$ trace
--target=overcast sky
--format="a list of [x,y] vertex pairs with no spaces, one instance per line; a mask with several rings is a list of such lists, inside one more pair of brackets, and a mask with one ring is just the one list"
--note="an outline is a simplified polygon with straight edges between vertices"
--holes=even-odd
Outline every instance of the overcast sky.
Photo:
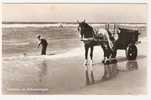
[[86,19],[89,22],[133,22],[142,23],[147,22],[147,5],[145,4],[3,4],[2,7],[2,20],[5,21],[55,21],[67,21],[72,22],[78,20]]

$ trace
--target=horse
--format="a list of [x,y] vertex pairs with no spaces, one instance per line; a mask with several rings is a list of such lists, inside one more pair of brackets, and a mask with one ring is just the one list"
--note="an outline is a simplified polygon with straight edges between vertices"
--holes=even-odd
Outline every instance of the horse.
[[110,32],[106,29],[103,29],[101,28],[95,31],[92,26],[91,26],[87,23],[85,21],[79,22],[78,23],[78,32],[79,32],[81,37],[81,41],[83,41],[85,50],[85,60],[84,64],[87,65],[88,63],[88,52],[90,48],[90,63],[93,64],[93,52],[94,46],[99,45],[101,45],[102,48],[104,53],[104,60],[102,62],[105,64],[107,64],[111,62],[111,58],[114,58],[114,50],[113,43],[114,39]]

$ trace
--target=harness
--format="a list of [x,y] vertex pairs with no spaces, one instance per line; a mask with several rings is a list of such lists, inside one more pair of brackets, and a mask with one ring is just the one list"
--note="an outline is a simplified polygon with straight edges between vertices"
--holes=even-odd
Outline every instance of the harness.
[[100,29],[96,31],[94,31],[93,27],[84,22],[82,22],[81,24],[80,22],[81,28],[81,32],[80,30],[81,34],[81,38],[82,37],[81,41],[83,41],[85,43],[90,43],[92,41],[96,42],[97,44],[101,43],[105,44],[103,43],[108,44],[109,44],[109,47],[112,48],[113,46],[112,42],[109,35],[108,31],[104,29]]

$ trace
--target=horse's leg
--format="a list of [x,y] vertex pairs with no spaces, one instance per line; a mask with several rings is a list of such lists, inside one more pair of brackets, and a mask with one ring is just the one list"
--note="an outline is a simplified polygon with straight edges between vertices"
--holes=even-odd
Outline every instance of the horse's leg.
[[109,46],[109,42],[107,42],[106,45],[107,45],[106,49],[107,53],[106,51],[107,56],[106,54],[108,61],[108,62],[112,62],[112,58],[113,58],[115,52],[115,48],[113,46],[113,48]]
[[108,50],[105,50],[104,55],[105,53],[104,60],[104,64],[108,64],[109,62],[109,57]]
[[89,47],[86,43],[85,45],[85,60],[84,64],[87,65],[88,63],[88,53]]
[[91,49],[90,55],[91,61],[91,65],[93,65],[93,51],[94,47],[92,45],[90,49]]
[[111,50],[108,44],[109,43],[103,43],[102,46],[104,53],[104,59],[103,63],[105,64],[109,64],[111,55]]
[[93,48],[95,47],[91,46],[91,50],[90,55],[91,60],[93,60]]
[[111,61],[111,57],[112,51],[110,47],[109,46],[108,44],[106,51],[106,58],[107,56],[106,64],[110,63]]
[[107,49],[105,48],[107,48],[105,43],[101,43],[101,46],[103,50],[104,54],[104,58],[102,62],[103,63],[105,63],[107,59]]
[[113,63],[117,63],[116,54],[117,54],[117,50],[115,45],[114,44],[112,52],[111,57]]
[[117,63],[117,61],[115,57],[116,57],[117,49],[116,51],[115,44],[114,44],[112,48],[109,46],[109,43],[107,43],[108,45],[108,55],[107,55],[110,63]]

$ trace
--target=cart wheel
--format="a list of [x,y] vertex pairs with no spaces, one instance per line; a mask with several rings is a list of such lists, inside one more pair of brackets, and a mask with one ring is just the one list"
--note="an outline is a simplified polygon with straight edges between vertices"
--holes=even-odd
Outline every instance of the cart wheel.
[[137,48],[135,44],[132,44],[128,45],[128,46],[126,50],[126,55],[128,60],[135,60],[137,56]]

